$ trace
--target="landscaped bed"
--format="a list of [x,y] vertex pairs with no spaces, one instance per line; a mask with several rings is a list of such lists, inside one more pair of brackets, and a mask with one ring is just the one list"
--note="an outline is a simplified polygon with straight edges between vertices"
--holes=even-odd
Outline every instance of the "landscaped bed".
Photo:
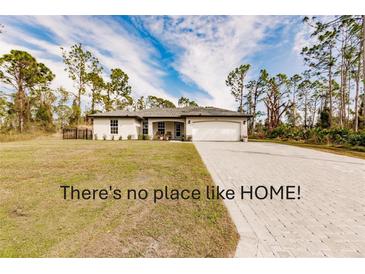
[[157,204],[150,200],[103,199],[89,200],[64,200],[61,184],[80,188],[96,189],[113,187],[121,189],[123,193],[127,188],[146,189],[162,188],[166,185],[172,188],[202,189],[207,185],[213,184],[212,180],[194,147],[191,143],[180,143],[144,141],[97,141],[75,140],[42,139],[37,140],[7,143],[0,143],[0,257],[223,257],[234,256],[238,235],[226,209],[221,201],[193,200],[160,200]]

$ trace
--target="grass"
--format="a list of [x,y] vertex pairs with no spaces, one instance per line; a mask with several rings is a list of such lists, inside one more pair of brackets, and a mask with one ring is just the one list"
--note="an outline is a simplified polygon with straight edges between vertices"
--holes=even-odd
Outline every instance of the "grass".
[[178,188],[201,188],[213,184],[212,180],[193,145],[189,143],[181,143],[142,141],[113,141],[58,140],[50,138],[0,144],[0,257],[228,257],[233,255],[238,241],[238,235],[226,209],[220,201],[194,200],[177,201],[165,200],[155,204],[150,200],[141,201],[121,200],[63,200],[60,185],[72,185],[79,188],[105,188],[111,186],[125,190],[129,188],[161,188],[165,185]]
[[288,140],[286,141],[274,139],[249,139],[249,141],[256,142],[268,142],[282,144],[290,145],[317,150],[331,153],[341,155],[358,158],[363,159],[365,159],[365,148],[363,147],[352,147],[336,145],[328,145],[310,144],[296,141],[292,141]]
[[43,131],[40,130],[36,131],[30,131],[22,133],[17,132],[13,131],[7,132],[5,133],[1,132],[0,135],[0,143],[5,142],[25,141],[34,139],[39,138],[47,138],[47,137],[52,134]]

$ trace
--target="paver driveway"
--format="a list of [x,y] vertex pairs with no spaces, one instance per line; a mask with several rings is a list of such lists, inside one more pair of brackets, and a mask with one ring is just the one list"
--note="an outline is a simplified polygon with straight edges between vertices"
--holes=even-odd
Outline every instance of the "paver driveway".
[[268,200],[246,200],[236,199],[225,202],[236,225],[241,238],[236,251],[236,257],[365,257],[365,160],[331,154],[303,148],[269,143],[254,143],[200,142],[195,144],[201,156],[217,185],[226,188],[234,188],[238,192],[241,185],[249,186],[266,185],[301,185],[301,200]]

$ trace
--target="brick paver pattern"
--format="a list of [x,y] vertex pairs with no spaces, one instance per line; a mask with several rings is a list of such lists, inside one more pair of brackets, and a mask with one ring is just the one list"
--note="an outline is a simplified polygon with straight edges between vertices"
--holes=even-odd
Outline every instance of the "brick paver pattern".
[[217,185],[224,188],[233,188],[238,193],[241,185],[247,186],[270,185],[277,187],[281,185],[301,185],[300,199],[290,200],[281,200],[280,198],[259,200],[255,199],[247,199],[241,200],[239,196],[235,199],[230,201],[224,201],[237,228],[240,238],[235,257],[365,257],[365,160],[332,154],[304,148],[270,143],[208,142],[197,142],[195,145],[213,178]]

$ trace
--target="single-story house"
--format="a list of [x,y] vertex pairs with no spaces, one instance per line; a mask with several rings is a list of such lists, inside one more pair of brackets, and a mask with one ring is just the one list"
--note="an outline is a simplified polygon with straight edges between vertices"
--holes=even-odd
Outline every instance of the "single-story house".
[[214,107],[184,107],[182,108],[154,108],[137,111],[125,111],[119,110],[108,112],[89,115],[92,118],[94,139],[112,139],[117,140],[121,137],[123,139],[136,139],[140,136],[144,136],[149,139],[187,140],[198,141],[247,141],[247,120],[251,115]]

